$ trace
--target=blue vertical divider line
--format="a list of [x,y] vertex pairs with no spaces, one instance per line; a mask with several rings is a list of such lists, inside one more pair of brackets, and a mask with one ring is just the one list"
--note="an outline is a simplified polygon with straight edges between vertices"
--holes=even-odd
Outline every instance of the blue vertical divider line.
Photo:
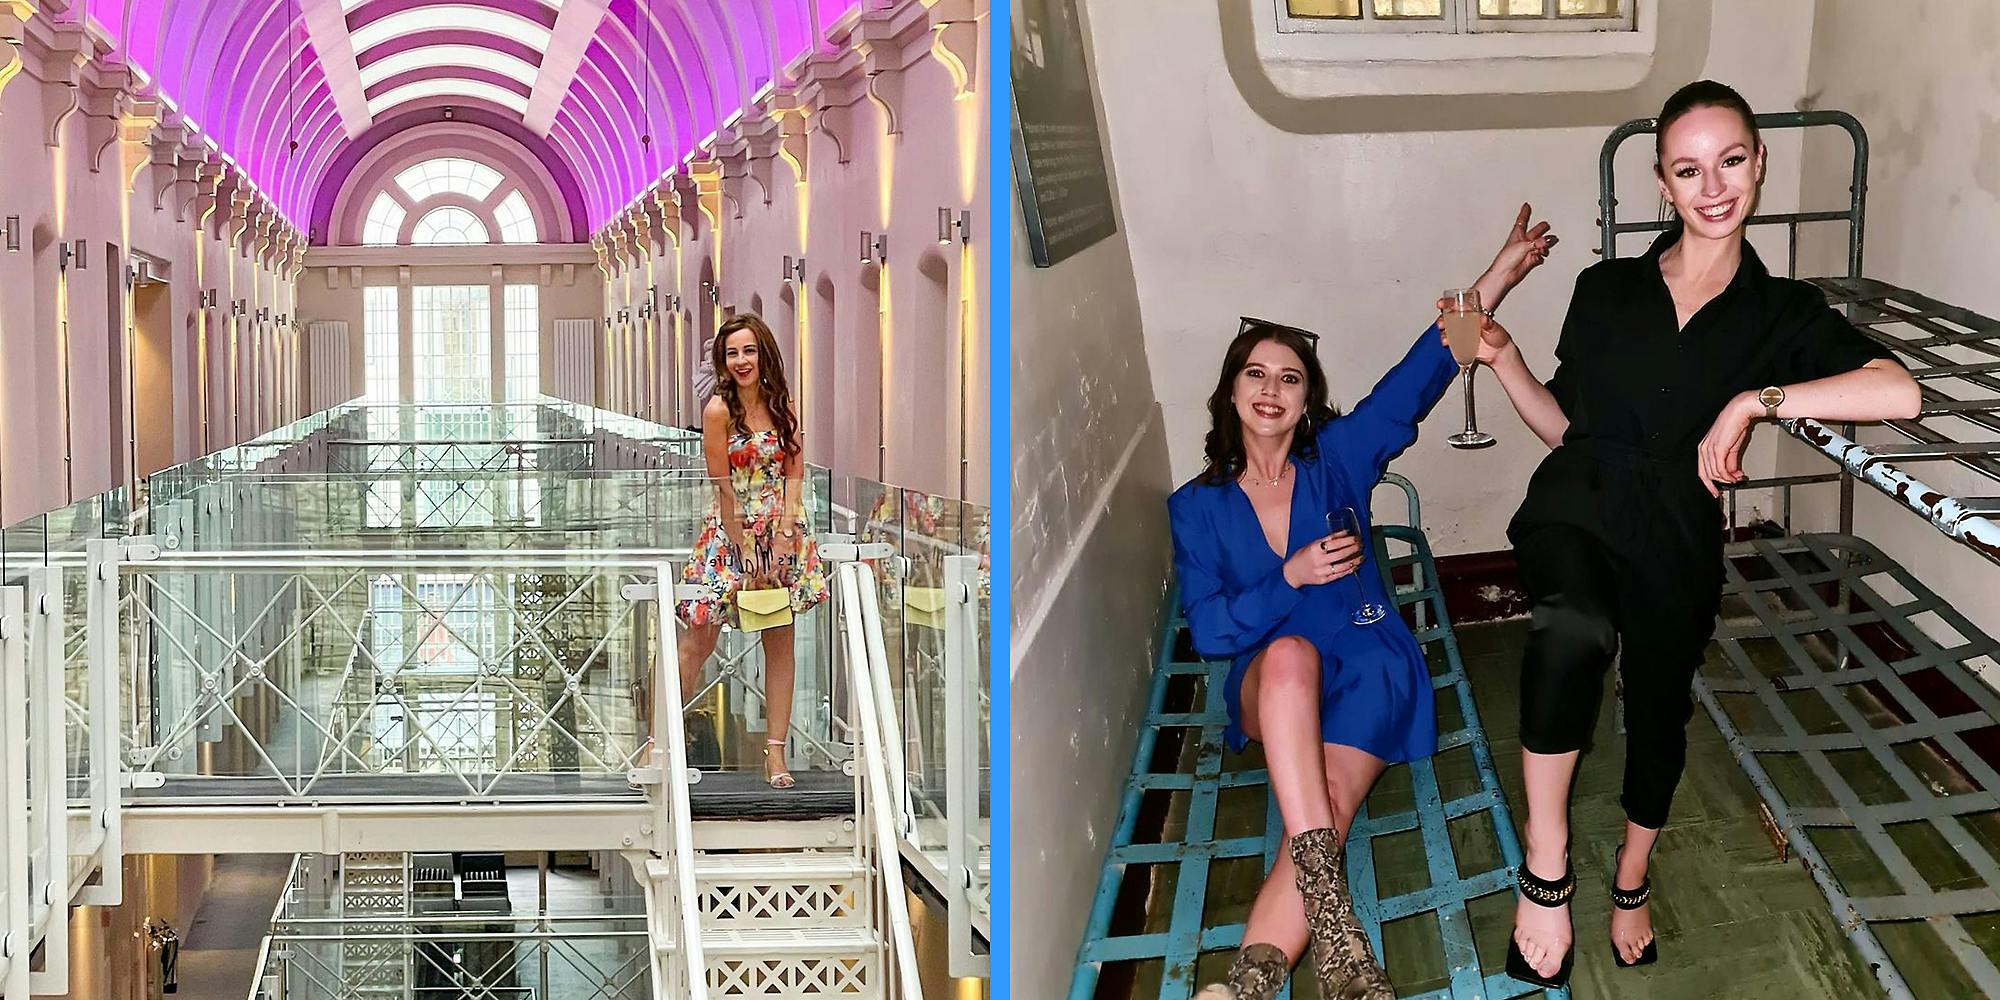
[[990,495],[992,524],[989,533],[991,586],[989,670],[993,708],[989,733],[991,821],[990,958],[992,996],[997,1000],[1010,996],[1010,796],[1011,579],[1010,566],[1011,515],[1010,414],[1010,351],[1011,165],[1006,155],[1011,124],[1011,2],[995,2],[989,6],[989,202],[986,247],[982,263],[988,268],[989,358]]
[[[1199,985],[1194,978],[1199,954],[1238,947],[1245,929],[1241,923],[1206,925],[1207,891],[1212,865],[1232,858],[1261,857],[1268,872],[1282,845],[1283,828],[1263,770],[1223,771],[1222,731],[1227,722],[1221,694],[1229,664],[1176,660],[1176,641],[1185,623],[1177,613],[1178,595],[1170,590],[1166,628],[1150,689],[1146,716],[1078,956],[1068,1000],[1092,1000],[1105,962],[1161,961],[1160,1000],[1187,1000]],[[1414,809],[1377,817],[1364,806],[1350,832],[1346,863],[1357,910],[1380,956],[1383,923],[1433,913],[1448,984],[1414,996],[1426,1000],[1506,1000],[1538,994],[1554,1000],[1568,1000],[1568,990],[1546,991],[1479,967],[1467,904],[1475,898],[1513,891],[1513,870],[1523,858],[1444,605],[1432,556],[1422,532],[1412,527],[1389,525],[1377,527],[1377,565],[1385,574],[1410,566],[1414,582],[1395,589],[1398,606],[1429,605],[1416,638],[1434,658],[1441,652],[1444,668],[1432,678],[1439,698],[1455,698],[1462,724],[1439,735],[1439,752],[1463,748],[1471,754],[1479,779],[1479,790],[1445,802],[1430,758],[1409,764]],[[1154,895],[1150,906],[1171,905],[1164,932],[1113,934],[1114,907],[1130,869],[1145,865],[1179,866],[1170,903]],[[1429,884],[1421,890],[1381,897],[1374,860],[1374,839],[1414,831],[1422,838]],[[1266,786],[1267,822],[1262,836],[1216,839],[1217,806],[1224,788]],[[1153,832],[1137,830],[1140,807],[1148,791],[1188,792],[1187,818],[1180,839],[1157,843],[1135,842]],[[1451,821],[1484,813],[1502,863],[1481,872],[1464,873],[1448,831]],[[1152,771],[1161,734],[1170,729],[1188,729],[1196,744],[1192,771]],[[1204,679],[1200,711],[1169,713],[1167,701],[1173,678],[1192,675]],[[1385,556],[1387,540],[1409,546],[1406,556]]]

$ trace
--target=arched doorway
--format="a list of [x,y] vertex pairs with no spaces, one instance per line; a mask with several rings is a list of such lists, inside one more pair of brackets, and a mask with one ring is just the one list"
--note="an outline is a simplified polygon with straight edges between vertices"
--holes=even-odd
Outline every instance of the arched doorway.
[[812,355],[806,367],[810,381],[807,392],[806,428],[807,436],[807,460],[824,466],[832,466],[835,453],[836,423],[836,350],[839,340],[837,331],[835,286],[829,277],[822,274],[815,287],[805,350]]

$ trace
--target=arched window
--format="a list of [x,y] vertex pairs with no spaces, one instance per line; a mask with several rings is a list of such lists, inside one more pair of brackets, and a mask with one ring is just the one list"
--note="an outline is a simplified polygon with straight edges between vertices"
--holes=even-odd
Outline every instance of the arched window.
[[365,224],[363,242],[367,245],[395,245],[398,241],[401,226],[407,214],[406,210],[392,195],[385,191],[378,195],[372,204]]
[[396,172],[373,197],[362,225],[361,244],[370,246],[480,244],[493,243],[530,244],[540,242],[539,227],[523,181],[483,162],[460,156],[440,156],[414,163]]
[[490,242],[487,228],[476,215],[466,209],[454,206],[445,206],[433,210],[418,220],[414,228],[411,241],[412,245],[448,245],[481,244]]
[[503,241],[507,243],[534,243],[538,241],[537,230],[525,198],[520,190],[515,190],[496,206],[494,214]]
[[460,158],[444,157],[421,162],[396,174],[396,182],[412,202],[421,202],[437,194],[446,193],[462,195],[475,201],[484,201],[503,180],[498,171],[478,162]]

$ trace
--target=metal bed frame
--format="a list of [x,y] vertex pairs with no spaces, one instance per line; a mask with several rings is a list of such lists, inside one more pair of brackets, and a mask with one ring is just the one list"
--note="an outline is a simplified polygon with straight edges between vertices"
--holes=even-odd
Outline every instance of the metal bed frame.
[[[1749,225],[1784,225],[1788,231],[1787,275],[1796,277],[1800,225],[1845,221],[1849,237],[1846,275],[1810,279],[1870,338],[1891,349],[1921,383],[1924,404],[1918,418],[1884,423],[1911,443],[1864,446],[1849,423],[1836,429],[1811,419],[1781,420],[1783,430],[1839,463],[1836,473],[1747,480],[1729,492],[1728,524],[1737,527],[1737,490],[1770,488],[1782,494],[1782,536],[1729,544],[1718,646],[1694,688],[1762,799],[1766,821],[1781,859],[1794,850],[1825,896],[1837,922],[1892,999],[1914,998],[1913,976],[1952,995],[2000,995],[2000,969],[1969,932],[1965,918],[2000,911],[2000,856],[1976,835],[1977,815],[2000,810],[2000,772],[1968,744],[1968,734],[2000,724],[2000,694],[1968,662],[2000,651],[2000,645],[1878,549],[1854,535],[1854,484],[1864,481],[1992,562],[2000,563],[2000,497],[1955,497],[1900,467],[1917,462],[1952,462],[2000,485],[2000,441],[1959,441],[1950,422],[2000,432],[2000,321],[1861,275],[1869,140],[1859,121],[1841,111],[1756,115],[1760,131],[1837,127],[1853,140],[1853,169],[1847,210],[1758,214]],[[1663,231],[1669,222],[1618,221],[1614,156],[1624,140],[1657,132],[1656,118],[1628,122],[1611,132],[1600,153],[1600,255],[1616,256],[1618,235]],[[1839,483],[1839,533],[1791,535],[1791,490],[1820,483]],[[1940,889],[1905,849],[1913,823],[1923,838],[1953,850],[1978,885]],[[1822,851],[1825,840],[1853,837],[1866,846],[1867,857]],[[1910,968],[1907,977],[1877,929],[1901,924],[1890,936]],[[1835,758],[1872,761],[1873,769],[1843,774]],[[1907,932],[1920,926],[1935,932],[1936,945]],[[1973,395],[1947,394],[1953,384],[1969,387]],[[1957,642],[1936,639],[1938,631],[1956,632]],[[1936,623],[1929,632],[1917,620],[1926,614]],[[1956,970],[1930,960],[1948,955]]]
[[[1202,662],[1180,639],[1185,625],[1169,592],[1167,620],[1134,758],[1067,1000],[1091,1000],[1104,963],[1161,961],[1161,1000],[1186,1000],[1196,987],[1196,965],[1202,954],[1238,947],[1244,924],[1208,924],[1209,880],[1217,862],[1256,857],[1268,873],[1281,847],[1283,824],[1268,790],[1267,770],[1226,768],[1222,731],[1227,722],[1222,693],[1228,662]],[[1409,996],[1428,1000],[1505,1000],[1532,995],[1568,1000],[1569,990],[1542,990],[1479,966],[1468,904],[1479,897],[1511,892],[1522,853],[1462,664],[1429,547],[1420,529],[1418,496],[1408,480],[1390,473],[1383,484],[1400,487],[1409,497],[1409,525],[1376,524],[1373,559],[1400,608],[1412,608],[1417,641],[1440,667],[1431,678],[1439,702],[1450,699],[1460,723],[1439,733],[1438,754],[1465,750],[1477,772],[1478,790],[1445,798],[1431,757],[1390,769],[1409,768],[1411,807],[1378,814],[1373,797],[1356,813],[1345,854],[1355,909],[1383,959],[1383,923],[1434,914],[1446,985]],[[1128,877],[1140,877],[1147,866],[1176,868],[1175,893],[1164,901],[1168,929],[1155,933],[1113,933],[1114,909]],[[1427,885],[1383,897],[1375,857],[1379,839],[1417,833],[1425,854]],[[1225,789],[1264,788],[1266,821],[1257,836],[1217,836],[1219,804]],[[1189,807],[1178,836],[1145,843],[1138,825],[1147,792],[1186,793]],[[1482,866],[1454,845],[1452,825],[1484,815],[1496,863]],[[1184,729],[1194,746],[1183,749],[1180,770],[1155,769],[1162,733]],[[1196,677],[1196,711],[1173,711],[1169,692],[1177,678]],[[1394,581],[1407,568],[1408,582]]]

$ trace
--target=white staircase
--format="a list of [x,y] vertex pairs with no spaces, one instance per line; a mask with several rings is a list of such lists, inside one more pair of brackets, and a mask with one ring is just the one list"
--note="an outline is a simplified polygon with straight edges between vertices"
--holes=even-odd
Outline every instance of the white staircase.
[[[854,851],[802,852],[699,852],[694,864],[705,980],[710,998],[754,997],[772,1000],[819,1000],[836,997],[852,1000],[877,1000],[888,996],[883,980],[885,941],[871,918],[867,864]],[[671,864],[654,857],[645,865],[649,883],[671,881],[675,876]],[[673,898],[674,894],[661,885],[650,897],[658,901]]]
[[[401,929],[398,923],[406,914],[409,888],[408,855],[400,853],[370,852],[344,854],[341,867],[341,913],[352,933],[391,932]],[[398,1000],[408,995],[410,980],[407,949],[390,940],[352,940],[340,942],[342,997],[354,1000]],[[371,917],[379,917],[388,922],[378,927],[365,922]]]

